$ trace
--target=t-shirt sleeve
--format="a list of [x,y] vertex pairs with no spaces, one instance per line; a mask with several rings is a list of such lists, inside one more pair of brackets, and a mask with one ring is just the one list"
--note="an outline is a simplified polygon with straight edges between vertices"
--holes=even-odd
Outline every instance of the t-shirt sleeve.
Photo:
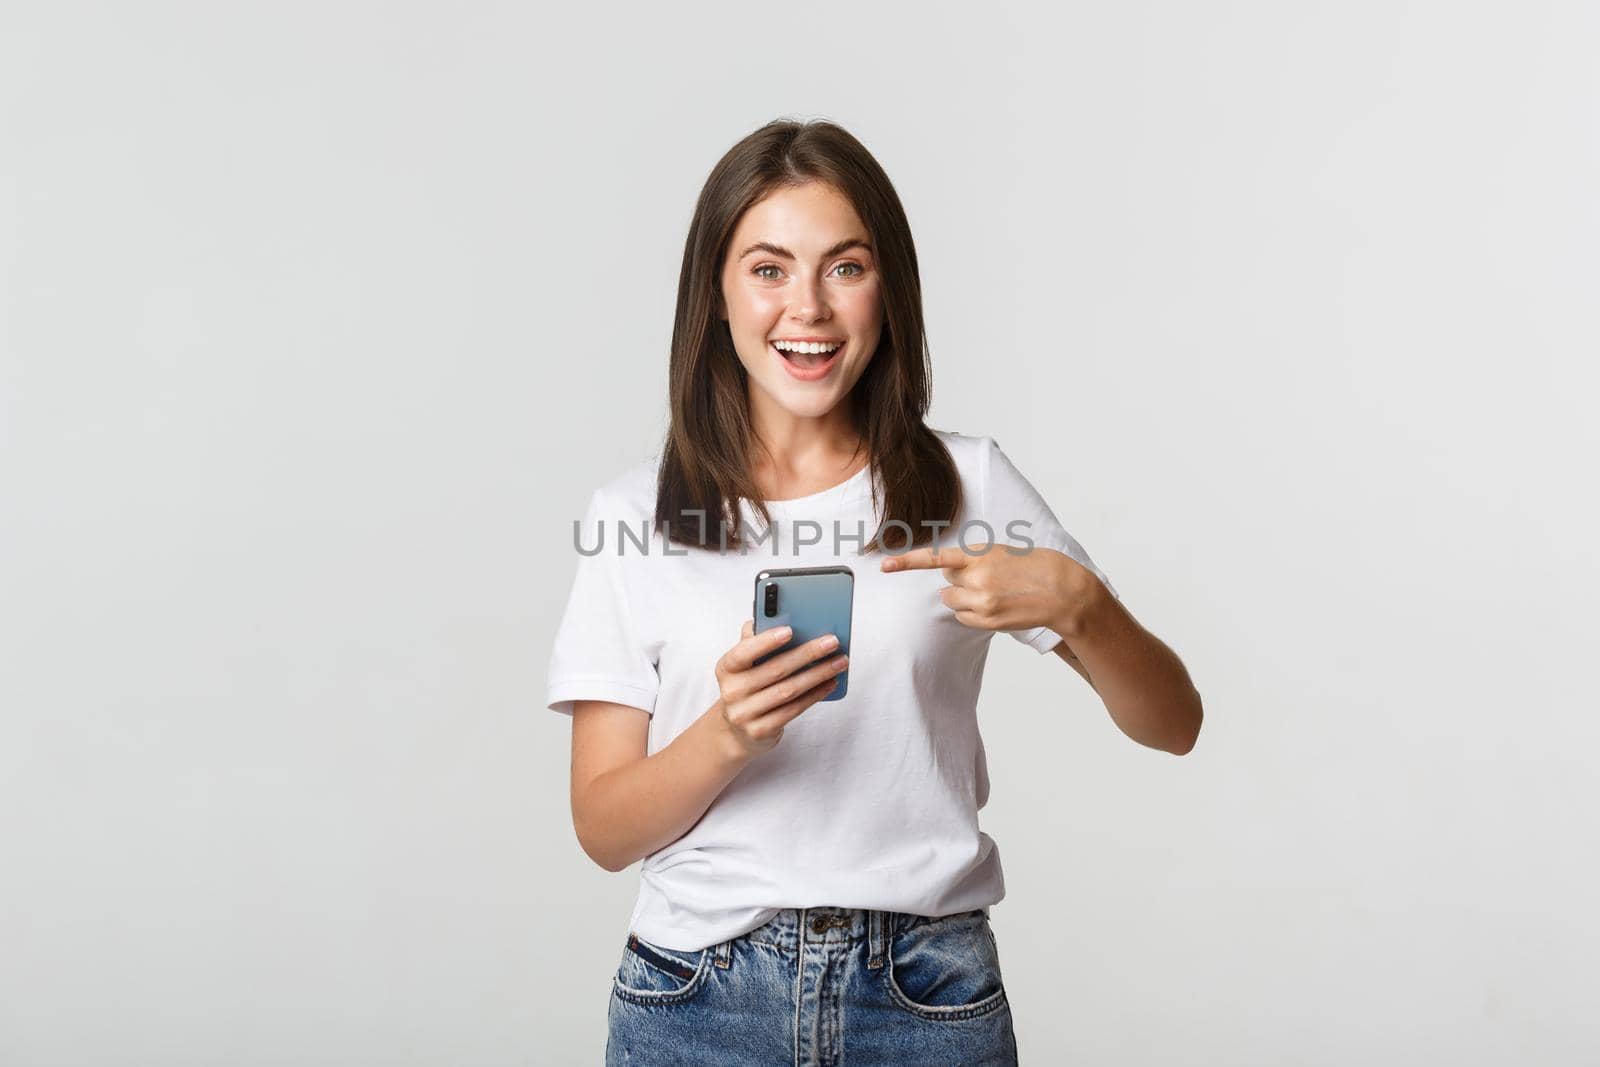
[[[980,467],[983,518],[993,527],[996,546],[992,551],[1004,551],[1001,545],[1025,547],[1030,539],[1034,546],[1052,549],[1068,556],[1093,573],[1119,601],[1120,595],[1107,577],[1091,559],[1080,543],[1066,531],[1036,489],[1021,473],[991,437],[983,437]],[[1042,653],[1051,651],[1061,640],[1060,635],[1043,626],[1024,630],[1005,631],[1018,641]]]
[[653,714],[660,681],[656,664],[639,640],[621,564],[618,517],[609,511],[604,490],[596,490],[590,500],[572,552],[578,559],[575,577],[554,641],[548,669],[547,708],[571,716],[575,700],[600,700],[636,707]]

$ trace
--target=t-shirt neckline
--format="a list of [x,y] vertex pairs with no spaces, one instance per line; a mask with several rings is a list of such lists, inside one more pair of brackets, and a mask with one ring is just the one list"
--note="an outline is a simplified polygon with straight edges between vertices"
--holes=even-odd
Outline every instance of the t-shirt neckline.
[[859,482],[863,481],[872,471],[871,459],[846,481],[805,496],[780,500],[764,500],[763,503],[769,508],[789,509],[798,506],[825,502],[829,498],[841,499]]

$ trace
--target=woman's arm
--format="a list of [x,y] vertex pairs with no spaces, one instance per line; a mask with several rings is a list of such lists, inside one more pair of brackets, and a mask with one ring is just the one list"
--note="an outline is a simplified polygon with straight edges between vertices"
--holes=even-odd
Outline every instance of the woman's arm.
[[1182,755],[1193,749],[1203,720],[1201,699],[1181,661],[1171,649],[1141,626],[1097,576],[1066,554],[1042,547],[1014,554],[1007,550],[970,555],[965,548],[928,546],[885,559],[880,566],[884,573],[941,568],[950,584],[940,590],[940,599],[963,625],[990,630],[1018,630],[1044,626],[1063,639],[1055,646],[1056,654],[1081,674],[1099,695],[1117,726],[1130,738],[1146,746]]
[[1079,584],[1085,592],[1074,598],[1063,598],[1063,611],[1048,625],[1064,639],[1053,650],[1088,681],[1098,694],[1118,728],[1138,743],[1179,755],[1187,754],[1195,745],[1203,719],[1202,700],[1180,658],[1154,634],[1143,628],[1125,607],[1096,581]]
[[646,756],[649,715],[641,709],[600,701],[577,701],[574,705],[571,797],[574,826],[582,848],[595,862],[608,871],[618,872],[687,832],[755,754],[738,752],[719,725],[721,717],[712,708],[658,753]]
[[739,641],[714,665],[721,697],[703,714],[659,752],[647,756],[649,714],[641,709],[603,701],[580,700],[574,702],[571,800],[575,830],[585,852],[607,871],[619,871],[684,835],[747,763],[777,744],[787,724],[833,690],[847,657],[837,655],[815,664],[838,646],[831,634],[820,637],[754,665],[754,660],[783,646],[791,636],[787,626],[756,635],[747,618]]
[[1053,647],[1052,651],[1070,666],[1094,689],[1094,684],[1093,680],[1078,658],[1074,654],[1066,641],[1062,640]]

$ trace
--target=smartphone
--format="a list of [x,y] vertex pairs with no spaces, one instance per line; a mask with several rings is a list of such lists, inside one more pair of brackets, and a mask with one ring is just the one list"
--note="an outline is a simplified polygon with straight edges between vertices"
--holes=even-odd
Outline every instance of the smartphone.
[[[756,634],[786,625],[792,628],[792,636],[785,645],[756,659],[757,666],[773,656],[829,633],[838,636],[839,648],[800,669],[806,669],[837,655],[848,654],[850,646],[854,575],[848,565],[762,570],[756,575],[753,614]],[[847,694],[849,667],[838,675],[836,688],[821,700],[826,701],[839,700]]]

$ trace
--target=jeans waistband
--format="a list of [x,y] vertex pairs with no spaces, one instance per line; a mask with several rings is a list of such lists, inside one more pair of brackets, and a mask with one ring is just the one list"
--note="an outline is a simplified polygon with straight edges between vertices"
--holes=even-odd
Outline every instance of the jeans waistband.
[[[787,954],[796,954],[804,947],[842,947],[866,943],[869,967],[875,969],[882,967],[888,943],[894,935],[914,926],[935,922],[939,918],[889,911],[832,907],[784,908],[764,924],[737,938],[715,945],[714,965],[725,968],[730,965],[732,941],[746,939],[769,945]],[[988,908],[979,908],[977,912],[987,915]]]

